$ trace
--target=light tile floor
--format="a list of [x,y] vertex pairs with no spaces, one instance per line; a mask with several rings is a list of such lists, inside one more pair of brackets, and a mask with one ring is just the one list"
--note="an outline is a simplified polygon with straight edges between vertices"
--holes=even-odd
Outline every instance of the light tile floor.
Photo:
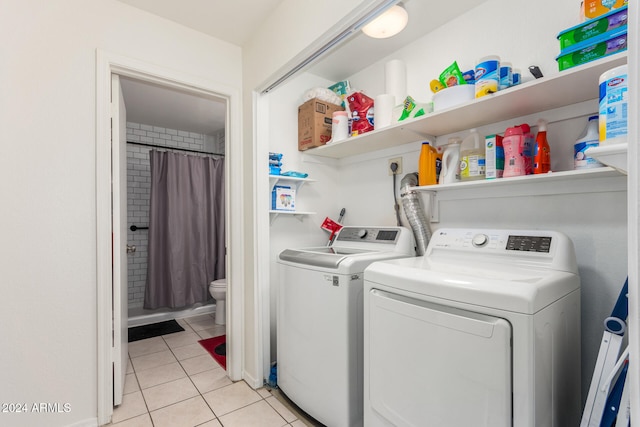
[[114,409],[111,427],[221,427],[246,427],[250,426],[271,427],[291,426],[298,427],[320,425],[301,411],[277,390],[262,388],[254,390],[243,381],[233,382],[228,378],[225,371],[197,341],[224,334],[225,327],[214,324],[212,315],[205,314],[177,321],[186,331],[129,343],[129,363],[126,376],[123,403]]

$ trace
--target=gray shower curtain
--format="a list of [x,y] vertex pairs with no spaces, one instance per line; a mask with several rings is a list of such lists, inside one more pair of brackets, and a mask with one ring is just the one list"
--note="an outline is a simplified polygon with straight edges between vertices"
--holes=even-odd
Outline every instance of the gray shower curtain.
[[224,160],[151,150],[150,155],[151,177],[151,190],[149,224],[147,281],[143,308],[153,309],[163,307],[178,308],[206,301],[209,297],[208,285],[213,280],[225,277],[224,171]]

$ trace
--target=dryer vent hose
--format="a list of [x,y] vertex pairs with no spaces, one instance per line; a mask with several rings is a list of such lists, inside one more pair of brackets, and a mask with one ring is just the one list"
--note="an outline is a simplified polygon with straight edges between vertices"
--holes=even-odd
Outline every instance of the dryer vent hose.
[[410,187],[418,186],[418,177],[417,173],[411,173],[402,178],[400,188],[402,203],[405,215],[413,231],[416,242],[416,252],[417,256],[421,256],[425,254],[431,235],[428,225],[428,221],[421,203],[420,196],[416,191],[410,190]]

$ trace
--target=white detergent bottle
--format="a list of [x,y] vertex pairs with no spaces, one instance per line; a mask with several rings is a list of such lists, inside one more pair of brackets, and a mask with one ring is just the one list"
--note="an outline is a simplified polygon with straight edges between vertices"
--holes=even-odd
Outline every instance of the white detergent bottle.
[[442,166],[440,183],[447,184],[456,182],[460,180],[460,145],[463,139],[455,137],[453,138],[449,138],[448,144],[444,147],[444,153],[442,159]]
[[485,179],[485,154],[484,143],[481,144],[481,138],[476,129],[471,129],[469,134],[462,142],[460,149],[460,177],[462,181]]
[[591,157],[587,154],[587,150],[590,148],[599,146],[599,129],[598,125],[599,115],[594,115],[589,117],[587,125],[580,138],[576,142],[574,146],[574,169],[584,169],[605,166],[596,159]]

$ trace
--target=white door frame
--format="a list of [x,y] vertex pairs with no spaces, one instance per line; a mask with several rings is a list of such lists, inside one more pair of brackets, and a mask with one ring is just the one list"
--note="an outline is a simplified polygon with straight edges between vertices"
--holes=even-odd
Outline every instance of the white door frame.
[[241,126],[241,89],[111,53],[98,49],[96,56],[96,261],[97,278],[97,364],[98,424],[102,425],[109,422],[113,412],[112,343],[112,266],[111,183],[111,105],[111,75],[116,74],[190,92],[197,95],[212,96],[226,99],[227,107],[225,153],[225,192],[227,196],[225,211],[227,230],[226,236],[227,258],[227,374],[233,381],[242,379],[243,373],[244,334],[243,295],[242,289],[244,276],[242,258],[244,240],[242,223],[244,216],[242,200],[243,189]]

